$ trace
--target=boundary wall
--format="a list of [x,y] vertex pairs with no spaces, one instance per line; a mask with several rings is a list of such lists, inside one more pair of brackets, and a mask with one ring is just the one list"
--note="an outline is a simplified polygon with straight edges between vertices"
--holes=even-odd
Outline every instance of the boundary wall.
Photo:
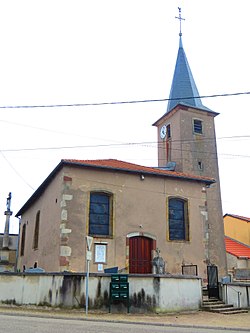
[[[85,308],[86,300],[86,274],[74,273],[0,273],[0,303],[22,305],[29,305],[59,307],[74,308]],[[134,275],[128,275],[130,308],[130,312],[171,312],[200,310],[202,299],[202,283],[201,278],[194,276],[150,275]],[[109,290],[111,278],[111,274],[90,273],[88,284],[88,309],[97,309],[108,310],[109,304]],[[112,303],[112,312],[123,310],[126,308],[126,303],[118,302]]]
[[250,308],[250,283],[237,282],[233,282],[231,283],[221,283],[221,293],[223,301],[227,304],[232,304],[236,307],[243,308]]

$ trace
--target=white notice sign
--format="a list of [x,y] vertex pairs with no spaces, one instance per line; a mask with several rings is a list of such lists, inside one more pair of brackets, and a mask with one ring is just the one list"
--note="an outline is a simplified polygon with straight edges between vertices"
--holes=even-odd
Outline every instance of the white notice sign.
[[98,263],[106,263],[106,244],[95,244],[95,262]]

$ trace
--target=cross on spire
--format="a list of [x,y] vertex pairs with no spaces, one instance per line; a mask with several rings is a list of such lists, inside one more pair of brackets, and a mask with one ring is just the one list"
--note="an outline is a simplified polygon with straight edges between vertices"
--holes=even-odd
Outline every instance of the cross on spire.
[[181,13],[181,9],[182,8],[178,7],[179,12],[179,16],[174,18],[177,18],[179,20],[180,26],[180,30],[179,35],[181,38],[182,34],[181,27],[182,20],[186,20],[183,18],[182,19]]

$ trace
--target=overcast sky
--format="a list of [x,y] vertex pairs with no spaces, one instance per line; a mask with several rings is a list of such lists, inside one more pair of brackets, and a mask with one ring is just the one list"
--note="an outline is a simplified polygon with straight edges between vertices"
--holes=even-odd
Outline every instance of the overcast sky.
[[[18,231],[18,221],[14,216],[36,189],[63,158],[87,159],[114,158],[149,166],[157,166],[157,133],[152,124],[166,112],[167,102],[157,102],[119,105],[25,108],[1,108],[7,106],[56,105],[160,99],[168,98],[178,49],[179,37],[178,6],[182,7],[182,15],[185,19],[182,26],[184,48],[200,95],[250,92],[249,42],[250,18],[250,0],[204,0],[172,1],[162,0],[78,0],[8,1],[0,0],[0,37],[1,41],[0,64],[0,158],[1,178],[0,205],[0,232],[4,229],[7,193],[12,192],[12,205],[11,232]],[[204,105],[221,114],[215,118],[223,205],[223,213],[230,213],[250,217],[249,187],[250,157],[250,94],[236,96],[208,98],[202,100]]]

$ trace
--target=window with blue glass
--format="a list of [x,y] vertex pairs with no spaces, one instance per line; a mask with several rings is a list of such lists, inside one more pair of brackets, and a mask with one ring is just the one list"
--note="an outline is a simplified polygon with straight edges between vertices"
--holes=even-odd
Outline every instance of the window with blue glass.
[[92,235],[108,236],[111,235],[111,231],[112,209],[112,197],[110,194],[99,192],[91,192],[90,195],[89,221],[89,234]]
[[169,229],[169,240],[189,240],[188,214],[187,207],[187,201],[179,198],[170,198],[169,201],[168,205]]

